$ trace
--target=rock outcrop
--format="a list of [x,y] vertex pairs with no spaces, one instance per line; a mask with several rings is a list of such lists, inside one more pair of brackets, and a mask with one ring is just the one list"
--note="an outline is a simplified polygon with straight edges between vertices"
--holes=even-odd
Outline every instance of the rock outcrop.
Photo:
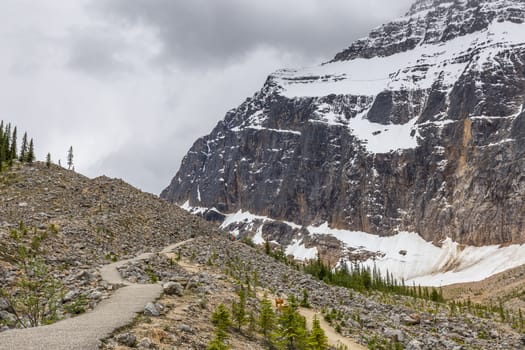
[[446,237],[465,244],[481,245],[525,242],[525,225],[522,215],[525,211],[525,36],[525,2],[516,0],[488,1],[479,0],[461,1],[417,1],[405,16],[373,30],[367,38],[357,41],[329,62],[313,68],[294,70],[282,70],[270,75],[262,89],[235,109],[231,110],[209,135],[197,140],[182,162],[180,170],[161,196],[173,202],[193,207],[214,208],[210,218],[220,221],[221,213],[232,213],[241,210],[302,225],[318,225],[327,221],[331,227],[387,235],[400,231],[415,231],[428,241],[438,241]]

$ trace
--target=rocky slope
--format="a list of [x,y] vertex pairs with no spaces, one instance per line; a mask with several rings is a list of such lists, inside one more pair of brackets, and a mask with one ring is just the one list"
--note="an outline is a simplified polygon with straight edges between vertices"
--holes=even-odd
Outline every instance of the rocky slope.
[[[518,0],[485,1],[419,0],[405,16],[373,30],[368,37],[357,41],[329,62],[312,68],[279,71],[270,75],[262,89],[226,115],[210,134],[196,141],[184,159],[179,171],[161,196],[175,203],[200,210],[208,219],[220,221],[228,214],[242,210],[261,216],[306,226],[327,223],[333,228],[387,235],[403,231],[417,232],[428,241],[438,242],[447,237],[461,243],[475,245],[524,243],[525,149],[525,36],[525,2]],[[265,227],[264,237],[287,243],[300,236],[294,226]]]
[[[160,300],[161,315],[157,317],[141,317],[133,326],[118,333],[106,341],[106,349],[127,349],[125,342],[129,337],[153,344],[153,348],[168,349],[174,346],[181,348],[204,349],[211,336],[212,329],[208,321],[213,310],[220,303],[230,304],[237,299],[235,293],[241,283],[248,283],[259,295],[265,292],[277,295],[301,297],[306,289],[312,309],[335,315],[330,322],[339,333],[356,341],[371,349],[390,349],[395,347],[413,350],[434,349],[520,349],[524,347],[521,336],[506,325],[497,322],[498,314],[486,311],[481,317],[472,307],[453,308],[449,305],[371,292],[366,295],[340,287],[331,287],[280,262],[267,255],[260,249],[255,249],[241,242],[233,242],[219,236],[209,237],[200,237],[178,249],[176,253],[181,259],[171,263],[161,256],[151,259],[147,262],[125,267],[121,272],[131,281],[149,282],[149,269],[153,270],[165,281],[172,281],[180,286],[176,294],[166,295]],[[241,333],[231,328],[230,344],[233,349],[265,348],[259,336],[248,331],[249,325],[244,325]],[[250,309],[256,310],[257,300],[251,295],[248,304]]]
[[[10,291],[16,279],[20,274],[20,267],[13,258],[21,245],[29,246],[35,236],[45,234],[40,255],[50,269],[53,276],[66,287],[62,301],[64,316],[70,317],[65,307],[70,302],[81,301],[83,310],[91,309],[100,301],[112,293],[114,288],[101,280],[98,267],[111,261],[134,256],[143,252],[155,251],[168,245],[201,234],[212,235],[219,231],[216,227],[152,195],[140,191],[122,181],[103,177],[91,179],[56,166],[49,168],[39,162],[31,166],[15,165],[13,169],[0,174],[0,288]],[[15,319],[9,306],[0,296],[0,331],[13,326]],[[19,229],[21,223],[29,229],[27,234],[19,244],[12,238],[11,231]]]
[[[372,292],[363,294],[342,288],[331,287],[243,243],[231,241],[216,227],[152,195],[143,193],[121,181],[103,177],[92,180],[70,171],[55,166],[48,168],[38,163],[33,166],[17,166],[8,172],[0,174],[0,215],[2,222],[0,229],[0,288],[8,288],[20,272],[7,254],[15,243],[9,231],[18,228],[21,221],[38,232],[50,231],[48,237],[44,239],[42,256],[55,277],[63,282],[71,299],[83,295],[93,306],[113,292],[113,286],[101,282],[99,268],[115,260],[133,257],[145,251],[159,254],[121,266],[121,275],[129,281],[148,284],[158,280],[168,287],[159,303],[145,306],[145,313],[130,328],[118,332],[104,343],[103,348],[114,349],[139,348],[143,349],[204,348],[213,335],[213,326],[208,319],[217,303],[229,303],[234,300],[238,281],[248,281],[261,292],[301,296],[304,289],[308,291],[312,306],[320,311],[334,311],[333,328],[363,344],[380,342],[391,345],[400,342],[407,349],[457,349],[459,345],[467,349],[517,349],[524,344],[519,334],[497,320],[497,313],[487,312],[481,317],[469,308],[453,311],[448,305]],[[232,331],[230,343],[234,349],[263,348],[260,337]],[[10,309],[0,297],[0,323],[4,325],[2,332],[10,325]],[[170,257],[160,252],[167,246],[180,241],[186,242]],[[30,240],[34,233],[32,229],[26,238]]]

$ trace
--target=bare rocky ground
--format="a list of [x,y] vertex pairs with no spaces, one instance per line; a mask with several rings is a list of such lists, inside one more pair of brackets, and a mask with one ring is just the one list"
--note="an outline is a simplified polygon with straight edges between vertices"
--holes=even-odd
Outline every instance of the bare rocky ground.
[[[235,280],[247,280],[274,295],[295,295],[299,297],[307,289],[313,309],[332,315],[331,325],[343,335],[372,348],[396,340],[406,349],[523,349],[522,336],[505,325],[486,318],[479,318],[468,312],[453,313],[447,305],[376,293],[365,295],[342,288],[328,286],[286,265],[243,243],[230,241],[215,227],[152,195],[144,193],[118,180],[101,177],[92,180],[54,165],[50,170],[40,163],[30,167],[18,167],[0,176],[0,253],[9,252],[14,244],[8,233],[21,221],[38,232],[51,231],[43,243],[45,261],[56,277],[63,282],[70,297],[86,296],[91,307],[112,293],[115,288],[102,282],[98,270],[102,265],[136,256],[146,252],[159,252],[166,246],[195,237],[193,241],[179,248],[169,257],[159,254],[146,260],[123,266],[120,271],[130,282],[147,283],[158,281],[172,284],[156,305],[149,305],[133,325],[116,333],[105,342],[104,348],[125,349],[127,345],[147,349],[203,349],[214,333],[209,318],[216,305],[235,300]],[[243,334],[232,331],[230,345],[235,349],[262,349],[261,340],[244,329]],[[8,289],[19,272],[8,256],[0,254],[0,284]],[[0,299],[0,315],[4,324],[9,317],[9,310]],[[250,302],[253,307],[257,302],[252,298]]]
[[[149,259],[123,266],[119,270],[122,276],[130,282],[147,284],[162,278],[165,292],[164,296],[153,306],[160,314],[155,318],[147,308],[143,315],[139,316],[133,325],[117,332],[104,342],[103,349],[121,350],[133,348],[146,349],[205,349],[208,342],[212,339],[214,329],[210,322],[212,312],[221,303],[228,306],[238,300],[237,292],[240,281],[230,275],[224,274],[218,266],[210,260],[205,264],[198,263],[192,253],[189,257],[182,257],[182,248],[169,255],[159,254]],[[255,323],[247,323],[240,332],[232,327],[228,343],[232,349],[267,349]],[[244,283],[250,284],[252,293],[248,296],[247,309],[257,320],[260,301],[266,295],[269,299],[274,296],[273,292],[264,288],[253,280],[248,282],[245,278]],[[346,344],[348,350],[360,350],[365,349],[337,333],[328,323],[322,320],[323,326],[331,344]],[[310,325],[316,312],[311,309],[301,308],[300,312]],[[191,245],[190,241],[182,246]]]
[[[150,283],[153,272],[159,279],[181,283],[184,287],[184,296],[188,301],[171,296],[160,301],[165,304],[185,305],[196,312],[176,313],[178,320],[170,327],[173,307],[168,307],[167,315],[157,318],[139,319],[132,328],[125,331],[135,334],[136,338],[146,337],[151,322],[158,328],[166,327],[167,338],[154,344],[160,349],[171,349],[175,346],[181,349],[204,349],[207,340],[205,328],[215,305],[223,301],[227,306],[234,297],[235,280],[250,280],[260,288],[276,295],[294,295],[300,298],[304,289],[308,291],[310,302],[315,309],[333,314],[332,327],[344,335],[369,348],[388,349],[396,340],[406,349],[524,349],[521,336],[505,325],[491,320],[477,317],[467,311],[461,314],[451,312],[448,305],[409,298],[373,293],[364,295],[341,288],[329,286],[277,261],[258,250],[239,242],[233,242],[221,237],[200,237],[183,246],[169,259],[159,256],[143,262],[121,268],[122,275],[130,281]],[[245,345],[231,348],[238,349],[258,348],[254,344],[233,331],[232,345],[239,341]],[[119,338],[123,334],[118,334],[107,342],[107,349],[119,349]],[[204,329],[192,333],[182,332],[183,324],[192,326],[197,324]]]
[[[83,310],[88,311],[111,294],[115,287],[102,281],[97,268],[112,261],[130,258],[145,252],[156,252],[169,245],[199,234],[215,234],[219,230],[197,217],[190,216],[179,208],[164,201],[153,195],[139,191],[121,180],[102,177],[91,179],[54,165],[50,169],[39,162],[31,166],[16,165],[13,169],[0,174],[0,286],[9,289],[19,272],[18,266],[14,264],[9,253],[17,247],[10,235],[11,230],[18,228],[21,221],[30,231],[24,240],[28,245],[34,235],[47,232],[47,237],[42,243],[42,255],[54,276],[66,286],[63,301],[65,306],[72,301],[83,300]],[[5,302],[0,299],[0,331],[13,327],[13,316]],[[61,318],[72,317],[64,308]]]
[[470,300],[475,303],[490,304],[497,304],[501,302],[506,308],[516,310],[521,309],[525,312],[525,265],[515,268],[490,277],[482,281],[477,282],[456,284],[444,287],[443,291],[445,298],[457,300]]

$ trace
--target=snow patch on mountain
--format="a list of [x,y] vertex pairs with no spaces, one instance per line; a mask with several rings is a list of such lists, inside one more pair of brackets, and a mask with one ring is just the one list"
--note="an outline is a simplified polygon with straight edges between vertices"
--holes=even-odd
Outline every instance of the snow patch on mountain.
[[[345,251],[376,253],[376,257],[362,262],[363,266],[376,267],[385,274],[390,271],[398,280],[404,280],[407,285],[442,286],[459,283],[480,281],[491,276],[519,266],[525,264],[525,245],[517,245],[503,246],[494,245],[481,247],[465,246],[447,239],[436,245],[426,241],[416,233],[406,232],[400,232],[395,236],[383,237],[363,232],[334,229],[329,227],[327,223],[319,226],[310,226],[306,227],[290,222],[279,221],[295,229],[305,229],[312,237],[319,236],[333,236],[343,244]],[[222,213],[226,218],[220,227],[225,230],[238,224],[249,225],[251,231],[256,232],[252,239],[255,243],[261,245],[266,241],[263,237],[263,224],[278,221],[265,216],[256,215],[240,210],[236,213],[228,214]],[[285,253],[299,260],[307,260],[317,258],[318,251],[316,247],[307,247],[304,242],[304,238],[299,237],[292,240],[288,246],[284,247]],[[203,213],[205,208],[193,208],[186,203],[182,208],[193,213]],[[235,229],[230,232],[235,235],[239,235],[239,230]]]
[[363,265],[371,267],[375,266],[384,273],[390,272],[398,279],[403,279],[408,285],[413,283],[428,286],[442,286],[458,283],[480,281],[493,275],[518,266],[525,264],[525,245],[514,245],[503,247],[495,245],[481,247],[463,246],[447,238],[438,246],[426,241],[416,233],[402,232],[392,237],[382,237],[361,232],[332,229],[326,224],[317,227],[313,226],[307,227],[310,233],[316,235],[330,235],[340,240],[348,248],[377,253],[381,256],[365,261]]
[[417,144],[418,129],[416,124],[417,118],[414,118],[406,124],[392,124],[386,125],[372,122],[365,118],[368,111],[368,109],[363,112],[358,114],[355,118],[348,119],[342,114],[334,112],[330,105],[326,104],[320,104],[316,113],[318,119],[311,120],[311,122],[324,123],[331,126],[344,126],[348,128],[349,133],[355,136],[359,139],[369,152],[374,153],[387,153],[391,151],[416,148]]
[[286,247],[285,254],[288,255],[294,256],[295,259],[306,261],[309,260],[316,259],[318,255],[318,250],[314,247],[310,248],[306,248],[305,244],[302,241],[295,239],[292,244]]
[[331,94],[341,95],[374,96],[385,90],[398,91],[402,90],[429,89],[436,81],[441,80],[444,86],[451,87],[458,79],[467,67],[468,61],[463,58],[472,52],[472,47],[484,52],[478,60],[478,64],[482,65],[497,54],[515,45],[523,44],[523,25],[510,22],[494,22],[485,30],[458,37],[443,43],[421,45],[415,49],[385,57],[359,58],[347,61],[332,62],[318,66],[296,70],[288,69],[278,71],[274,75],[275,82],[281,87],[280,93],[284,96],[289,98],[327,96]]

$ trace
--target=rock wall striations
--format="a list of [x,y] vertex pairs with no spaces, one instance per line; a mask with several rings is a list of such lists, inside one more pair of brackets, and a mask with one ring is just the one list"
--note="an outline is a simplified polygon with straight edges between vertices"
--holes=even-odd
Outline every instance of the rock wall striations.
[[220,219],[220,213],[232,213],[241,210],[302,225],[319,225],[327,221],[331,227],[387,235],[402,231],[418,232],[425,240],[437,242],[446,237],[465,244],[480,245],[525,242],[525,75],[525,2],[516,0],[488,1],[425,1],[416,2],[405,16],[373,30],[367,38],[357,41],[329,62],[316,67],[296,70],[282,70],[270,75],[262,89],[235,109],[231,110],[209,135],[197,140],[184,159],[179,171],[161,196],[170,201],[194,207],[216,208],[214,219]]

